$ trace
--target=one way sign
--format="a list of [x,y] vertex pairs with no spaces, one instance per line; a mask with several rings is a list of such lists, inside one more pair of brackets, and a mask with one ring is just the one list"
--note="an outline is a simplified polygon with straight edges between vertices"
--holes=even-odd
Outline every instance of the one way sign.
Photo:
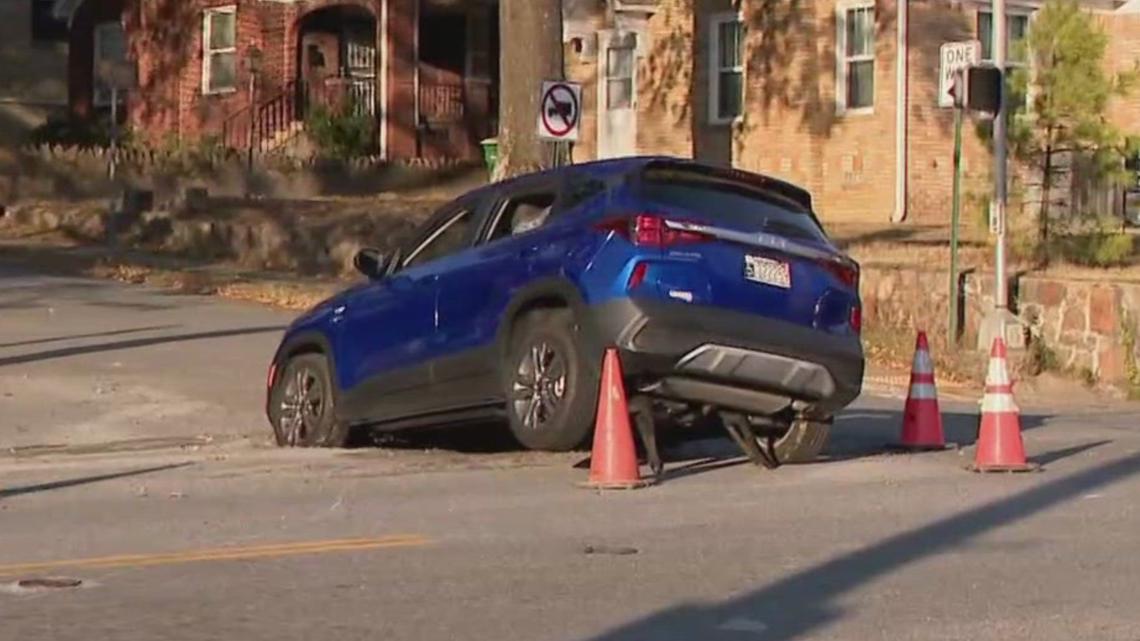
[[[953,88],[955,84],[955,77],[959,74],[964,75],[969,67],[979,64],[980,60],[980,41],[969,41],[944,43],[940,49],[940,72],[938,105],[945,108],[954,107],[956,103]],[[960,75],[958,82],[959,90],[964,92],[964,83]],[[964,96],[958,96],[959,100],[964,100]]]

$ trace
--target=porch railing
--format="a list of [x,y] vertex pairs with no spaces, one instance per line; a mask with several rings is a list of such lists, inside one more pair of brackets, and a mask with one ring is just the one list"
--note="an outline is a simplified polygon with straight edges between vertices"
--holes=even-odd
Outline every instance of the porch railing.
[[241,150],[253,150],[258,153],[266,153],[272,151],[291,138],[302,128],[301,124],[313,106],[320,105],[335,111],[348,100],[357,115],[374,116],[376,107],[376,91],[375,80],[370,78],[331,78],[313,88],[303,81],[290,81],[282,89],[254,107],[247,106],[230,115],[223,125],[222,142],[227,148]]
[[304,109],[306,102],[304,85],[295,81],[290,81],[278,92],[259,104],[247,106],[230,115],[223,124],[222,144],[230,149],[253,150],[259,153],[265,153],[275,148],[296,133],[296,124],[304,118]]
[[462,84],[425,83],[420,85],[419,96],[419,104],[421,119],[431,122],[452,122],[461,121],[465,114],[465,92]]

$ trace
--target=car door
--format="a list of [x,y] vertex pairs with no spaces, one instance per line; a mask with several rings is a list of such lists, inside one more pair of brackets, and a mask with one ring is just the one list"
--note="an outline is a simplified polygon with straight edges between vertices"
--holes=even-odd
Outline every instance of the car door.
[[456,259],[455,268],[439,276],[438,287],[439,339],[442,357],[435,370],[437,393],[447,395],[456,405],[481,405],[501,399],[501,386],[497,376],[498,356],[495,351],[497,331],[505,311],[517,292],[533,279],[532,263],[535,255],[544,248],[542,229],[559,215],[560,178],[546,176],[517,185],[491,203],[479,234],[476,247]]
[[432,380],[431,364],[439,349],[435,336],[437,325],[436,303],[438,275],[449,268],[450,258],[472,243],[476,224],[476,212],[465,202],[456,202],[437,213],[413,242],[391,274],[370,284],[346,305],[342,353],[349,361],[344,369],[350,376],[343,401],[346,414],[358,420],[385,420],[432,411],[434,407],[429,393]]

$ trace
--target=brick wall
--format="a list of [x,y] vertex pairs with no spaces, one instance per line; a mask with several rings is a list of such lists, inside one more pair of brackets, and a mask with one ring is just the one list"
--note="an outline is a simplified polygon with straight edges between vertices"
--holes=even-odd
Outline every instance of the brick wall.
[[[811,189],[823,220],[886,222],[895,208],[896,156],[896,30],[897,0],[876,0],[875,96],[873,113],[838,115],[836,108],[836,0],[819,0],[808,3],[742,3],[746,29],[745,116],[734,126],[708,124],[709,15],[731,9],[731,0],[662,0],[649,22],[644,54],[639,67],[638,152],[689,156],[780,176]],[[907,207],[911,221],[944,222],[949,218],[953,169],[953,111],[937,107],[939,48],[943,42],[977,38],[975,4],[934,0],[911,0],[907,95]],[[963,128],[963,196],[987,194],[992,161],[974,119],[968,117]],[[1112,39],[1107,61],[1111,71],[1124,71],[1140,58],[1140,15],[1101,15]],[[578,145],[577,159],[593,158],[597,140],[590,106],[596,104],[596,75],[603,58],[574,60],[568,66],[571,78],[585,83],[584,141]],[[1126,131],[1140,131],[1140,91],[1112,102],[1111,117]],[[964,201],[963,219],[981,214]]]
[[[219,135],[228,117],[250,105],[246,64],[255,48],[263,54],[258,86],[258,103],[276,94],[295,76],[299,19],[310,12],[334,5],[356,5],[379,17],[380,0],[300,0],[294,3],[263,2],[259,0],[153,0],[145,3],[132,0],[112,0],[101,3],[84,3],[77,14],[71,37],[70,102],[72,111],[82,117],[91,116],[93,25],[99,21],[121,19],[127,29],[129,46],[139,69],[139,90],[130,97],[131,122],[135,130],[155,140],[173,136],[189,141],[205,135]],[[204,12],[210,8],[237,5],[237,33],[238,85],[235,91],[206,95],[202,90],[204,53],[202,44]],[[392,54],[411,52],[411,0],[391,0],[390,19],[399,37],[392,40]],[[400,123],[394,134],[397,145],[410,146],[400,135],[411,123]],[[395,64],[391,74],[411,75],[406,65]],[[392,107],[405,106],[398,100]]]

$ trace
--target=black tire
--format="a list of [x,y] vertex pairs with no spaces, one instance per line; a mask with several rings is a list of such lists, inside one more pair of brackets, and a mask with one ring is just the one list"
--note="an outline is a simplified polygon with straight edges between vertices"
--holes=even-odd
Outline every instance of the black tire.
[[816,461],[822,453],[828,442],[830,433],[830,421],[821,421],[796,420],[780,438],[776,440],[774,447],[777,460],[782,464],[810,463]]
[[[530,450],[567,451],[580,447],[591,434],[595,417],[600,376],[599,369],[600,357],[591,350],[574,321],[572,313],[567,310],[544,310],[529,314],[519,321],[511,337],[505,361],[500,368],[507,405],[507,413],[512,433],[523,446]],[[555,381],[540,381],[538,376],[529,376],[536,368],[535,349],[542,353],[541,361],[548,367],[547,377]],[[543,386],[548,393],[544,399],[538,399]],[[558,374],[564,374],[562,385],[557,384]],[[563,370],[557,370],[555,363],[561,362]]]
[[334,389],[327,360],[322,354],[302,354],[292,358],[287,362],[278,376],[271,393],[269,413],[277,445],[281,447],[317,447],[340,448],[347,446],[350,434],[349,426],[336,418]]

